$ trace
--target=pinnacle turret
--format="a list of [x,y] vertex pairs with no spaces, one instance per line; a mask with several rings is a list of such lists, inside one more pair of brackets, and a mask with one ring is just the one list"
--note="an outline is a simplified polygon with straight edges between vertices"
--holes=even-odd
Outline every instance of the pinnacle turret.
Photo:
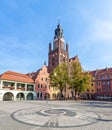
[[54,39],[59,38],[63,38],[63,29],[61,27],[59,21],[57,27],[55,30],[55,34]]

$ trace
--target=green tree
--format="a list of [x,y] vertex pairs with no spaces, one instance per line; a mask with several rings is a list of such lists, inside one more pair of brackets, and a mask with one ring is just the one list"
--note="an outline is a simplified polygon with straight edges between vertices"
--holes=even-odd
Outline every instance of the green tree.
[[62,92],[63,92],[63,91],[66,87],[66,86],[68,79],[68,67],[67,63],[63,63],[59,65],[58,65],[53,71],[50,75],[50,81],[51,87],[52,87],[56,88],[60,90],[59,99],[65,98],[64,97],[64,96]]
[[88,72],[84,72],[79,62],[72,62],[71,64],[70,62],[69,71],[69,79],[70,89],[71,87],[72,91],[75,91],[75,99],[77,99],[77,95],[79,98],[80,93],[85,91],[91,87],[91,77],[89,73]]

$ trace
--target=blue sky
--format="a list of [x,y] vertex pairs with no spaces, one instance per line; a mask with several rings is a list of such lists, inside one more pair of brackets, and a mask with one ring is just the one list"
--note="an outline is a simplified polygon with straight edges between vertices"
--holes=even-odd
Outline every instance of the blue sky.
[[38,69],[44,65],[44,61],[48,62],[48,44],[53,41],[54,31],[58,23],[58,17],[62,27],[64,31],[64,36],[65,40],[69,45],[69,54],[71,58],[77,54],[84,69],[85,70],[92,70],[104,68],[108,67],[112,67],[112,0],[1,0],[0,3],[0,74],[6,71],[10,70],[22,73],[26,73],[38,70]]

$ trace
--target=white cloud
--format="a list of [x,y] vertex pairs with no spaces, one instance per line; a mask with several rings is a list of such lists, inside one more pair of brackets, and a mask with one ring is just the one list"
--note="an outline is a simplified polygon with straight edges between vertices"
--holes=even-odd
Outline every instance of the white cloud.
[[[112,34],[112,20],[108,19],[103,19],[100,17],[96,17],[98,16],[91,13],[92,12],[85,10],[87,11],[83,11],[82,16],[83,14],[84,19],[88,24],[86,25],[87,27],[85,31],[81,36],[81,39],[78,40],[80,40],[78,44],[77,42],[80,51],[79,51],[81,58],[84,69],[88,70],[94,70],[98,68],[112,67]],[[84,14],[85,12],[85,16]]]

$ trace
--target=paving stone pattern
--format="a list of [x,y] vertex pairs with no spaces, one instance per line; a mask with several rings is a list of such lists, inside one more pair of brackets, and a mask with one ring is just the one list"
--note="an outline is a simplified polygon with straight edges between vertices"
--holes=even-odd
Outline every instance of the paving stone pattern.
[[46,101],[23,101],[5,102],[1,101],[0,104],[0,130],[69,130],[112,130],[112,102],[102,101]]

